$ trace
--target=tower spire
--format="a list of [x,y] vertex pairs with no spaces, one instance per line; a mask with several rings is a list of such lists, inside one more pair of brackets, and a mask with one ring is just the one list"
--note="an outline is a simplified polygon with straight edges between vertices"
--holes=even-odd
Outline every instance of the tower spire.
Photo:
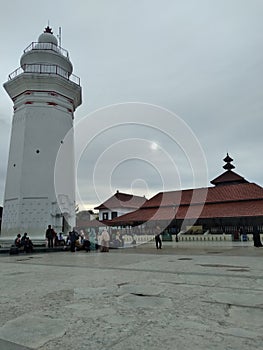
[[63,46],[62,45],[61,43],[62,41],[62,30],[60,26],[59,28],[59,32],[57,36],[58,38],[59,47]]

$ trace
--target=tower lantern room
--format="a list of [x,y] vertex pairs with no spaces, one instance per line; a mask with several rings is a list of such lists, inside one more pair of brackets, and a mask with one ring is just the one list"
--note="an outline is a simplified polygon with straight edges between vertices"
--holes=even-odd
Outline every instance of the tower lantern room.
[[[14,104],[14,110],[6,182],[1,236],[13,238],[16,234],[26,232],[33,238],[43,238],[47,225],[51,224],[57,232],[62,231],[67,232],[75,223],[75,196],[73,123],[75,110],[81,103],[81,92],[80,79],[72,74],[73,68],[68,52],[59,46],[57,39],[53,34],[52,29],[48,26],[39,37],[37,42],[32,42],[24,51],[20,60],[20,67],[10,74],[4,87]],[[57,192],[54,183],[54,173],[57,155],[61,148],[65,146],[64,141],[67,137],[67,161],[65,165],[65,171],[63,192]]]

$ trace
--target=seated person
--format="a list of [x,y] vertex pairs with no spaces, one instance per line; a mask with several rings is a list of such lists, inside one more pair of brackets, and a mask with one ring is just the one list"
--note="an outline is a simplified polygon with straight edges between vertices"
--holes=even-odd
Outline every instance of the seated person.
[[24,249],[26,253],[30,253],[33,252],[33,244],[30,238],[28,237],[26,237],[24,241]]
[[21,238],[21,234],[18,234],[14,242],[15,247],[20,248],[22,247]]
[[81,250],[83,248],[83,244],[82,246],[80,235],[79,238],[78,236],[75,242],[75,246],[77,250]]
[[21,246],[24,247],[25,247],[26,242],[27,238],[27,234],[26,231],[21,239]]
[[60,232],[56,237],[55,245],[61,246],[62,245],[64,246],[66,243],[62,232]]
[[83,244],[85,239],[85,232],[82,230],[81,229],[79,236],[80,244],[84,245]]
[[90,249],[91,245],[90,240],[88,235],[87,234],[84,238],[83,243],[83,249],[84,249],[88,252],[90,252]]

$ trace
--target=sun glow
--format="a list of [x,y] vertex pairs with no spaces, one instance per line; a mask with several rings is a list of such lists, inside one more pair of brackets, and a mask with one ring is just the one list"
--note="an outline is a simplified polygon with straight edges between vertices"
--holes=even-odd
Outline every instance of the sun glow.
[[151,145],[151,149],[153,150],[157,150],[159,147],[157,143],[156,142],[152,142]]

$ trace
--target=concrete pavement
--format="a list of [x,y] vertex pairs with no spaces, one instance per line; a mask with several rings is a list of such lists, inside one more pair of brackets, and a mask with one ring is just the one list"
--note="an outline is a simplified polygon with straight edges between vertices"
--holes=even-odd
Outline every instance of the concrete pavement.
[[36,349],[40,350],[63,349],[112,349],[116,350],[149,349],[187,350],[192,349],[262,349],[263,333],[262,329],[263,321],[263,248],[254,248],[251,243],[211,242],[191,242],[164,242],[163,250],[156,250],[153,243],[129,249],[113,250],[108,253],[65,252],[12,256],[1,254],[0,259],[0,350],[15,350]]

